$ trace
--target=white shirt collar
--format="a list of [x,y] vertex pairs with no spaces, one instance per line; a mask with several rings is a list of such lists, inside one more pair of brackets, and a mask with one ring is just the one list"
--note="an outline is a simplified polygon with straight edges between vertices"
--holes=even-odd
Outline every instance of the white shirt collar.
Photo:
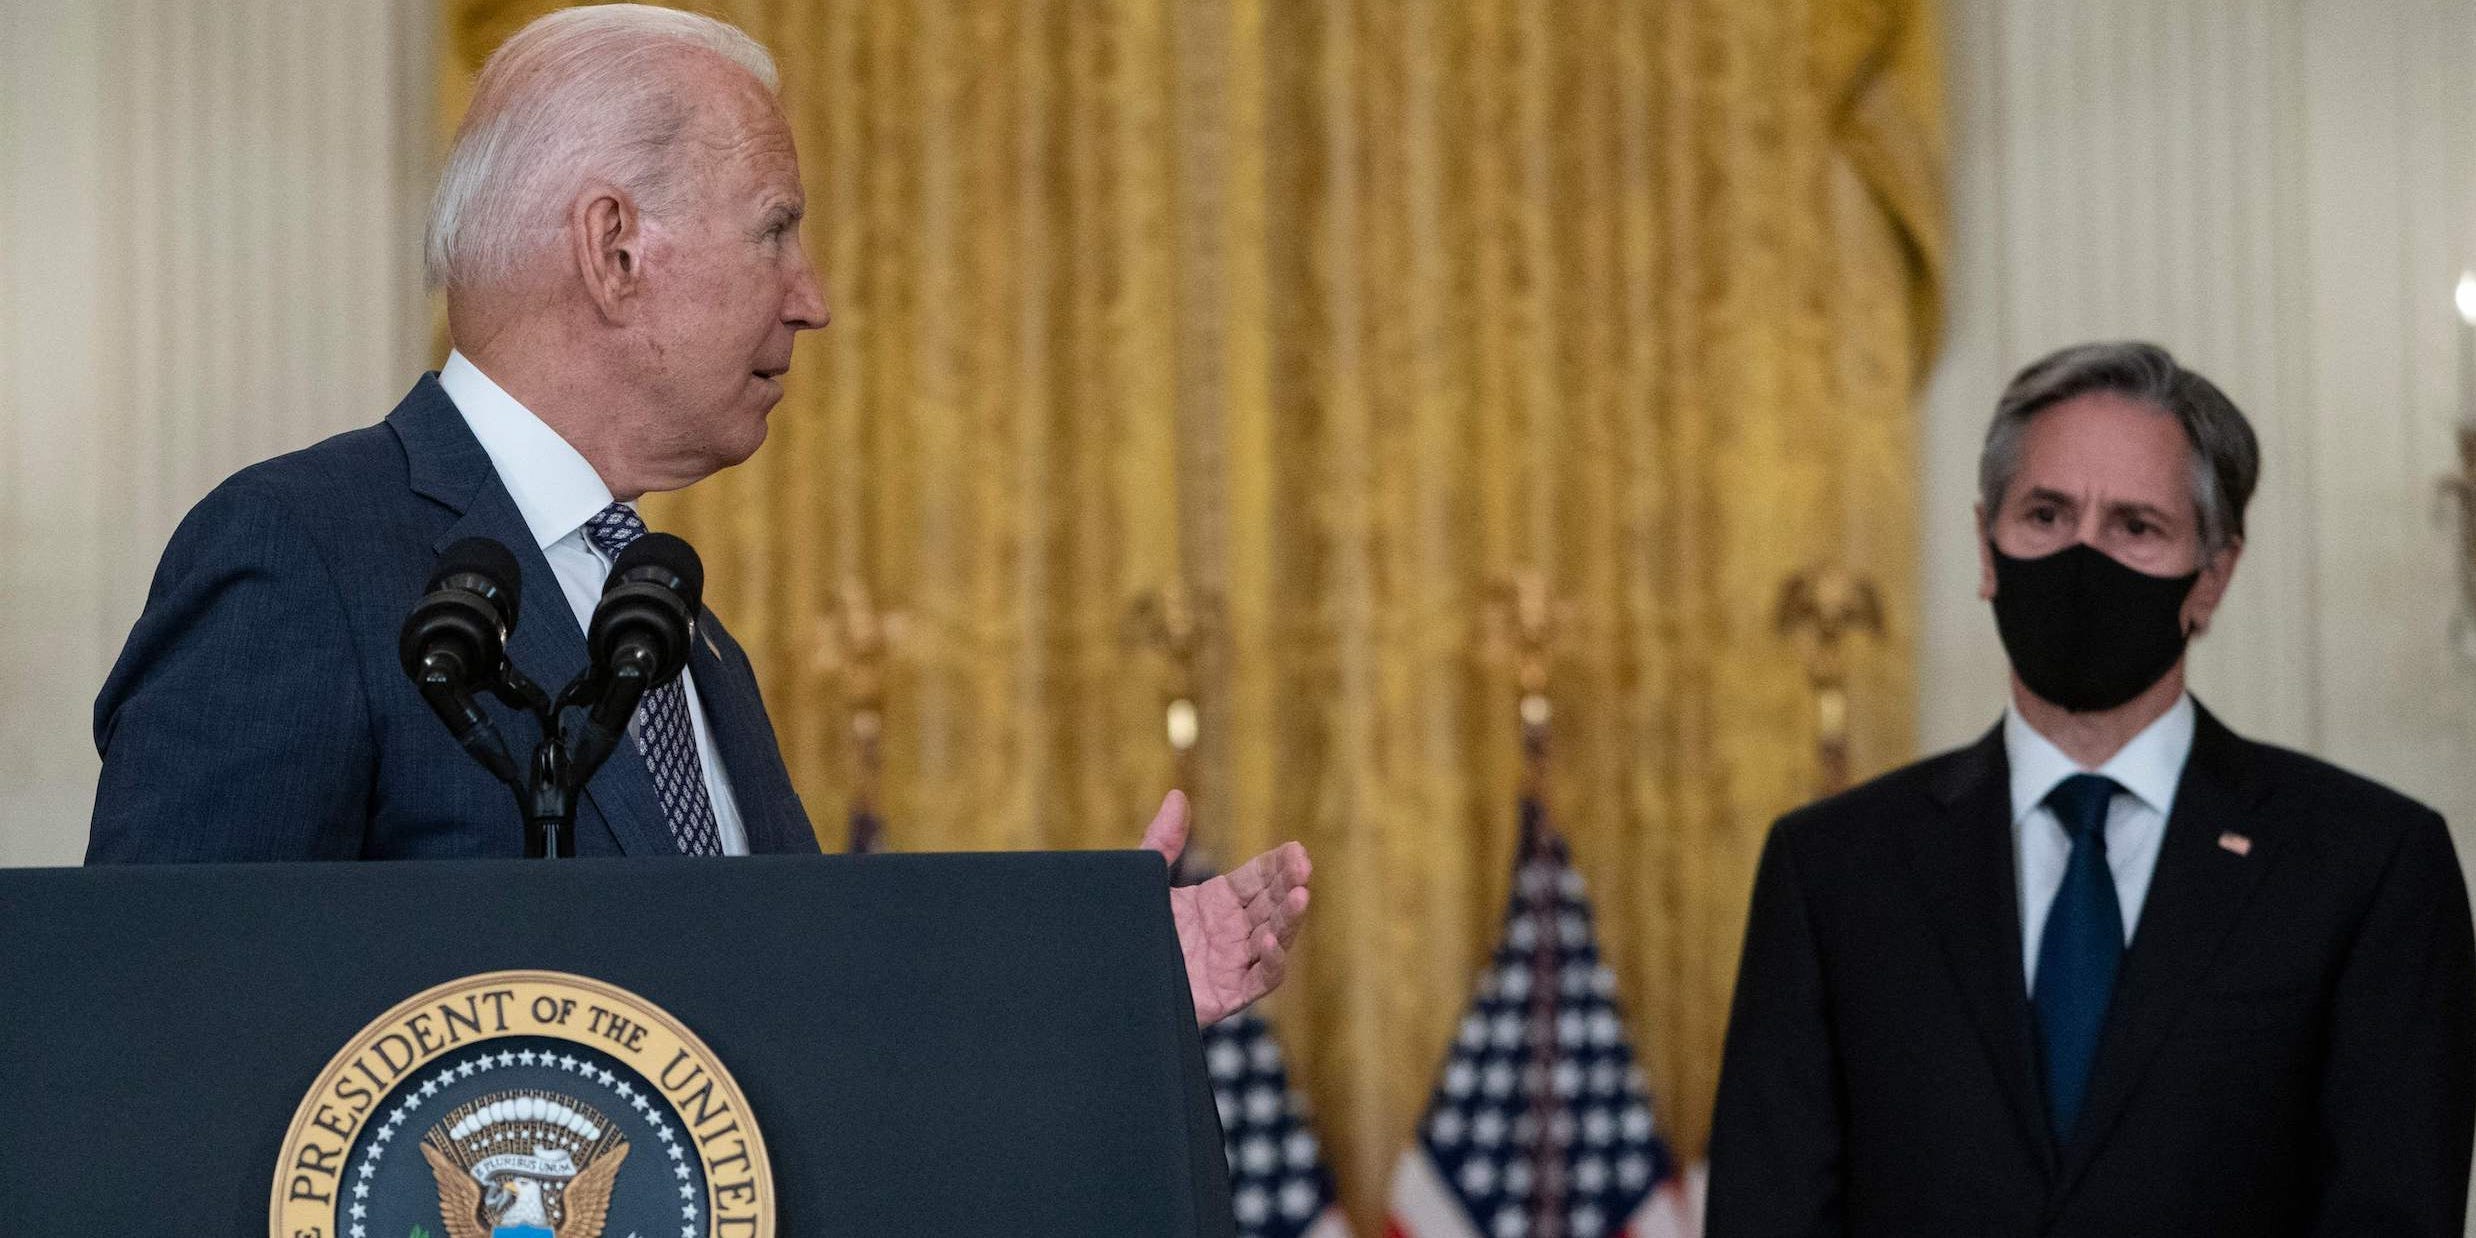
[[[2197,707],[2188,692],[2094,772],[2110,778],[2164,818],[2170,815],[2177,787],[2192,748],[2197,722]],[[2013,818],[2015,825],[2037,809],[2058,783],[2083,770],[2058,747],[2026,722],[2016,709],[2007,707],[2003,735],[2010,772]]]
[[437,379],[483,448],[540,548],[545,550],[576,531],[613,501],[613,496],[590,463],[563,438],[458,352],[451,352]]

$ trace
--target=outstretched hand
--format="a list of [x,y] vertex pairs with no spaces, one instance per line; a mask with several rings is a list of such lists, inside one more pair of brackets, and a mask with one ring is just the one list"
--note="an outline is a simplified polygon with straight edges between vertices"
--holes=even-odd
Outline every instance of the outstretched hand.
[[[1171,890],[1171,906],[1199,1025],[1208,1025],[1238,1012],[1279,985],[1285,973],[1287,952],[1308,907],[1311,866],[1303,845],[1290,841],[1204,883]],[[1191,817],[1184,793],[1172,790],[1145,833],[1141,847],[1160,853],[1173,867],[1186,845]]]

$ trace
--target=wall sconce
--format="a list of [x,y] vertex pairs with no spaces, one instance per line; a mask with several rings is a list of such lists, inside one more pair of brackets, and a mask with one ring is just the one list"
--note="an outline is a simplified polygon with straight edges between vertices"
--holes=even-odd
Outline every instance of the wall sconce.
[[2455,552],[2457,581],[2456,601],[2449,627],[2451,645],[2464,658],[2476,663],[2476,270],[2463,271],[2455,288],[2454,301],[2460,322],[2456,334],[2459,383],[2459,416],[2456,429],[2457,470],[2440,478],[2439,489],[2456,523]]

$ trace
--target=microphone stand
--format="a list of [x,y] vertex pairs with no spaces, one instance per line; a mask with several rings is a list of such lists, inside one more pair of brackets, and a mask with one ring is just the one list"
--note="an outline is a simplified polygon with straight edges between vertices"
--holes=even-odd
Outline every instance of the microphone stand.
[[[575,855],[574,816],[577,792],[592,769],[579,772],[558,719],[559,707],[509,660],[502,659],[499,677],[490,685],[491,693],[512,708],[531,713],[539,723],[540,736],[525,776],[519,781],[511,759],[498,753],[498,759],[484,761],[512,790],[524,818],[525,858],[571,858]],[[562,695],[562,701],[577,688],[572,684]]]
[[572,777],[573,765],[564,746],[556,735],[546,735],[535,750],[528,787],[524,798],[526,858],[571,858],[575,855],[574,820],[576,794],[582,780]]
[[[574,817],[578,792],[615,751],[638,704],[649,686],[652,667],[641,651],[631,650],[603,676],[589,668],[566,686],[553,702],[509,663],[504,672],[505,699],[514,707],[530,709],[539,723],[542,738],[535,748],[526,784],[516,789],[525,820],[526,857],[555,859],[575,856]],[[571,730],[564,721],[568,710],[589,705],[580,727]]]

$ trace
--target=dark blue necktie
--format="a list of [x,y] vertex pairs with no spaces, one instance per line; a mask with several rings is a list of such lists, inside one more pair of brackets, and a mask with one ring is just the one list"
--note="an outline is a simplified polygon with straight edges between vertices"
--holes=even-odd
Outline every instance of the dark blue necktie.
[[[652,777],[659,801],[677,847],[686,855],[723,855],[716,817],[705,782],[681,680],[676,679],[643,695],[635,719],[635,741]],[[584,531],[591,542],[615,559],[648,531],[634,509],[614,502],[586,522]]]
[[2109,805],[2120,788],[2111,778],[2079,773],[2058,784],[2045,800],[2073,842],[2065,875],[2043,926],[2033,1001],[2051,1131],[2059,1144],[2069,1137],[2080,1114],[2125,947],[2120,905],[2106,853],[2105,828]]

